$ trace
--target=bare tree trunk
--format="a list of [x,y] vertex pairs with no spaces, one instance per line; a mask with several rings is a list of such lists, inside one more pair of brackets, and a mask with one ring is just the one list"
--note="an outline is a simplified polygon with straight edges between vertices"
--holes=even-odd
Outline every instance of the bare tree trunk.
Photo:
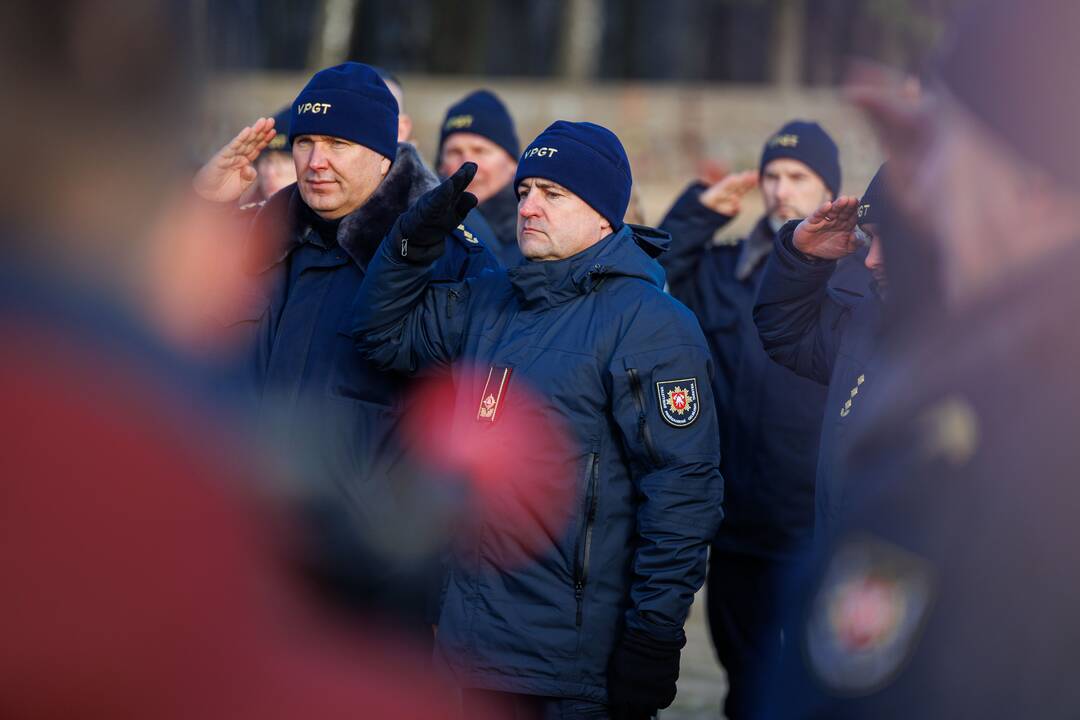
[[804,43],[806,24],[806,0],[776,0],[772,38],[772,53],[773,62],[771,82],[781,87],[792,88],[802,84],[802,67],[804,55]]
[[569,0],[564,11],[563,26],[559,63],[560,74],[565,78],[576,81],[585,81],[596,76],[598,69],[598,55],[601,42],[602,22],[601,0]]
[[314,33],[308,57],[309,69],[315,70],[335,65],[345,61],[348,55],[354,21],[359,10],[360,0],[321,0],[316,22],[314,24]]

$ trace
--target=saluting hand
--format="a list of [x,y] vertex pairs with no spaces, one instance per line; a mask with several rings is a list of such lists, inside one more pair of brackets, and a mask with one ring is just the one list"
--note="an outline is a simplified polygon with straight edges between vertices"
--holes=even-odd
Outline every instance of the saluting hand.
[[848,196],[843,196],[833,201],[826,202],[797,226],[792,241],[795,248],[806,255],[828,260],[837,260],[854,252],[860,246],[854,232],[857,220],[858,199]]
[[699,197],[700,202],[715,212],[731,217],[738,215],[741,210],[742,199],[758,185],[758,171],[747,171],[727,175],[720,180],[704,190]]
[[197,173],[193,182],[196,193],[206,200],[225,203],[236,202],[255,181],[257,177],[254,162],[276,134],[273,118],[259,118],[253,125],[245,127],[228,143],[215,154]]
[[417,264],[429,264],[442,255],[446,236],[457,228],[468,214],[478,203],[476,196],[466,190],[478,170],[476,163],[466,162],[452,175],[440,184],[420,197],[398,220],[397,235],[400,239],[399,256],[404,261]]

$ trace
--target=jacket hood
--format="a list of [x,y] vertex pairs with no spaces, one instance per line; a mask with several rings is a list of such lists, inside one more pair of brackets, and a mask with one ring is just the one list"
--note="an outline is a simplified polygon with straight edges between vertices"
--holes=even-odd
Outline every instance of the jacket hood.
[[665,280],[664,270],[655,259],[670,245],[670,236],[665,232],[652,228],[627,224],[589,248],[571,257],[553,261],[527,261],[506,271],[516,293],[527,307],[553,306],[590,292],[608,278],[617,276],[639,278],[662,290]]
[[[387,175],[364,205],[342,219],[338,227],[337,241],[358,265],[365,267],[384,237],[388,234],[397,218],[423,194],[438,184],[436,177],[424,164],[415,147],[407,143],[399,143],[396,157]],[[304,218],[305,205],[295,183],[281,190],[266,201],[256,215],[247,255],[247,267],[250,272],[260,273],[284,261],[311,230]]]

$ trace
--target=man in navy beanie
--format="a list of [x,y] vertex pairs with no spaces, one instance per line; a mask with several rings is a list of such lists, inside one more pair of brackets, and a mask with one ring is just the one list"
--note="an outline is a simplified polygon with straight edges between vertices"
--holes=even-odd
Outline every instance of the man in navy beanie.
[[477,164],[476,175],[469,188],[479,201],[479,211],[492,228],[497,242],[492,249],[506,267],[516,265],[522,257],[517,245],[517,199],[513,183],[520,147],[513,120],[503,102],[493,92],[478,89],[450,107],[441,127],[437,157],[437,168],[440,176],[449,177],[467,161]]
[[[409,384],[400,376],[380,371],[354,351],[346,336],[350,319],[348,313],[376,249],[399,215],[438,183],[410,144],[398,142],[398,106],[382,79],[367,65],[349,62],[317,72],[292,102],[288,137],[298,180],[249,212],[252,221],[242,263],[250,291],[222,320],[241,349],[234,381],[249,386],[256,401],[261,435],[306,482],[344,494],[340,502],[365,528],[376,522],[383,507],[368,492],[383,487],[398,458],[394,419]],[[194,185],[203,198],[225,205],[234,203],[255,179],[254,161],[276,136],[272,120],[262,119],[242,131],[200,170]],[[446,229],[447,251],[433,269],[435,280],[459,281],[498,264],[466,223]],[[390,557],[372,578],[373,589],[382,584],[387,596],[371,598],[377,609],[404,613],[415,629],[426,631],[424,599],[420,592],[398,593],[394,582],[386,579],[401,570]]]
[[[792,561],[809,542],[813,533],[815,468],[826,388],[776,364],[764,353],[752,317],[753,304],[777,230],[789,219],[804,217],[837,193],[841,180],[837,146],[820,124],[794,119],[770,135],[762,149],[759,170],[732,174],[709,186],[695,181],[680,196],[659,226],[672,235],[672,250],[660,259],[666,269],[670,292],[698,315],[719,369],[712,384],[720,412],[721,466],[726,482],[725,521],[712,545],[707,599],[712,640],[729,679],[724,714],[733,720],[756,716],[757,686],[781,650],[781,631],[777,610],[778,586]],[[762,194],[766,210],[746,239],[717,245],[712,237],[740,213],[743,197],[757,187]]]
[[[410,373],[453,364],[456,369],[454,426],[498,444],[530,417],[524,398],[539,395],[545,418],[564,425],[572,441],[565,452],[531,451],[498,471],[511,486],[522,467],[545,468],[545,496],[571,498],[558,523],[545,521],[543,512],[479,512],[475,531],[462,538],[451,562],[437,638],[437,651],[462,688],[467,717],[649,718],[674,700],[686,615],[704,579],[707,546],[721,519],[722,479],[719,472],[719,435],[709,379],[712,369],[708,347],[692,314],[663,291],[664,273],[656,259],[670,239],[658,230],[622,224],[632,185],[630,165],[618,137],[598,124],[558,121],[545,130],[520,155],[515,182],[518,198],[518,243],[526,260],[512,268],[455,284],[431,283],[433,265],[448,244],[442,238],[476,199],[465,191],[477,168],[469,162],[401,217],[373,260],[354,308],[353,336],[360,350],[381,369]],[[526,562],[506,563],[499,550],[524,535],[538,544]]]
[[[881,384],[880,342],[888,283],[884,258],[883,218],[890,216],[887,186],[888,167],[887,163],[878,170],[858,204],[848,197],[842,207],[839,202],[826,202],[801,223],[789,222],[781,229],[759,287],[753,315],[763,349],[771,359],[800,376],[828,387],[821,425],[814,490],[815,506],[815,536],[822,541],[832,534],[854,489],[845,486],[836,465],[840,450],[858,424]],[[842,263],[859,262],[870,280],[862,292],[828,292]],[[858,234],[858,239],[839,247],[823,239],[834,237],[821,227],[821,218],[828,216],[831,223],[843,216],[846,228]],[[895,247],[899,239],[894,235],[889,238]]]

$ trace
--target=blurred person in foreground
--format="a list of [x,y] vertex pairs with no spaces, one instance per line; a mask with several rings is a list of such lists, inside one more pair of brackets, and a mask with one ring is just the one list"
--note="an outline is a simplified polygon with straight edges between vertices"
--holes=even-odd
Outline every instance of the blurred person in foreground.
[[[819,537],[827,535],[843,512],[845,492],[836,464],[876,387],[880,370],[880,350],[887,285],[882,234],[882,218],[888,217],[887,164],[878,171],[860,200],[848,197],[825,203],[801,221],[788,222],[780,231],[762,280],[753,311],[762,346],[769,357],[801,376],[829,387],[820,434],[815,487],[815,532]],[[855,255],[865,243],[867,250],[862,262],[873,280],[863,293],[829,286],[838,264]],[[891,237],[895,253],[899,238]]]
[[[383,526],[390,534],[382,562],[355,562],[369,574],[370,601],[387,613],[400,617],[430,639],[423,592],[401,592],[393,553],[404,548],[408,539],[401,528],[411,520],[393,495],[407,473],[397,428],[410,384],[403,375],[378,369],[354,350],[349,335],[352,304],[378,246],[399,215],[437,183],[411,144],[399,142],[398,104],[377,72],[367,65],[349,62],[316,72],[292,104],[288,136],[299,181],[250,211],[242,269],[251,292],[221,319],[244,347],[238,382],[246,383],[256,398],[261,436],[303,482],[336,491],[359,529],[372,532]],[[251,163],[275,136],[272,124],[262,119],[239,134],[198,172],[194,187],[202,198],[229,207],[256,178]],[[448,247],[432,270],[434,282],[460,282],[498,264],[466,221],[447,229]]]
[[512,267],[521,261],[522,255],[517,242],[517,199],[514,182],[520,151],[520,146],[514,123],[504,103],[490,90],[477,90],[448,108],[441,128],[437,162],[440,177],[449,177],[467,161],[477,165],[476,175],[470,185],[470,192],[478,198],[478,210],[494,232],[496,242],[490,247],[504,267]]
[[1072,558],[1080,499],[1076,484],[1080,338],[1072,326],[1080,305],[1075,276],[1080,259],[1080,146],[1070,140],[1080,119],[1080,95],[1073,77],[1079,58],[1080,4],[1047,0],[989,0],[970,4],[952,25],[936,63],[930,103],[912,107],[866,70],[851,94],[867,112],[890,153],[889,184],[898,207],[896,222],[937,252],[943,293],[932,297],[910,294],[906,252],[893,254],[889,221],[884,232],[892,301],[922,306],[921,322],[888,341],[893,354],[846,460],[847,486],[872,490],[854,499],[829,550],[818,559],[796,610],[802,655],[785,676],[777,717],[882,718],[1069,718],[1080,708],[1080,690],[1068,671],[1080,663],[1076,638],[1080,575]]
[[[818,123],[793,120],[771,135],[763,146],[758,171],[730,174],[711,185],[695,181],[677,200],[659,227],[672,235],[672,249],[659,259],[666,270],[669,292],[697,314],[719,369],[712,381],[720,415],[721,469],[725,479],[725,519],[711,547],[708,586],[709,627],[717,655],[727,674],[729,688],[724,705],[725,715],[733,720],[755,716],[756,687],[782,648],[778,604],[782,576],[812,538],[814,517],[814,481],[825,389],[821,382],[803,378],[772,361],[763,350],[752,317],[752,308],[777,231],[788,220],[805,217],[839,192],[841,177],[837,145]],[[743,198],[756,188],[763,194],[765,210],[749,236],[735,243],[715,244],[712,237],[740,213]]]
[[0,128],[14,142],[7,156],[23,170],[4,176],[0,210],[6,255],[0,270],[0,368],[3,471],[0,475],[0,556],[5,588],[0,600],[0,715],[9,720],[50,718],[433,717],[440,707],[412,656],[381,631],[342,626],[319,612],[288,565],[294,528],[253,495],[255,468],[201,379],[206,356],[198,352],[204,296],[193,292],[223,257],[214,247],[219,218],[202,214],[191,200],[183,156],[184,136],[199,101],[183,2],[7,2],[0,31],[0,89],[33,111],[2,114]]
[[[561,458],[535,453],[519,457],[521,467],[560,465],[546,476],[552,490],[575,498],[565,523],[557,526],[494,511],[478,518],[479,528],[460,542],[453,559],[439,623],[436,651],[464,690],[466,714],[485,707],[502,717],[645,718],[674,701],[686,615],[704,579],[707,546],[720,520],[719,437],[709,383],[711,368],[707,345],[692,314],[663,292],[663,270],[654,258],[667,248],[668,236],[655,230],[623,225],[632,183],[628,159],[616,135],[595,124],[557,121],[527,146],[517,170],[518,241],[526,261],[513,268],[448,286],[431,282],[433,265],[445,250],[444,235],[477,201],[466,189],[477,167],[469,162],[401,217],[373,261],[354,310],[354,336],[360,349],[380,367],[407,372],[456,363],[453,425],[498,437],[525,409],[521,399],[539,392],[543,414],[563,420],[574,435],[574,449]],[[499,559],[519,523],[532,524],[538,547],[532,561],[509,566]]]

